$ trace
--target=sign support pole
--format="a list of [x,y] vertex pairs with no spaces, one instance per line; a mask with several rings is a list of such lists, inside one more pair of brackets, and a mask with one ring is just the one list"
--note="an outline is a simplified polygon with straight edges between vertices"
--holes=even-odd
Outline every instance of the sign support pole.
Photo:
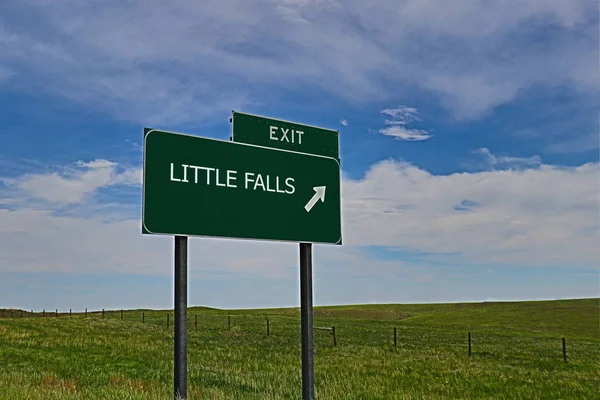
[[187,288],[188,240],[187,236],[175,236],[174,266],[175,268],[175,288],[174,305],[175,311],[174,326],[174,400],[187,400]]
[[312,243],[300,243],[300,274],[301,330],[302,364],[302,400],[314,400],[314,354],[313,331],[312,266]]

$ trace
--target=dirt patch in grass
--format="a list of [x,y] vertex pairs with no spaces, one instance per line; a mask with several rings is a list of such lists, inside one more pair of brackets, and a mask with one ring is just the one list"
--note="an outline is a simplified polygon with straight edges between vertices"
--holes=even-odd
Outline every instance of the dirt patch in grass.
[[122,376],[114,375],[110,377],[109,385],[113,388],[125,389],[140,392],[150,393],[154,392],[158,389],[156,383],[151,383],[145,382],[140,379],[132,379]]
[[73,379],[60,379],[55,376],[51,375],[43,375],[40,385],[40,389],[50,389],[63,391],[67,392],[72,393],[77,391],[77,382]]

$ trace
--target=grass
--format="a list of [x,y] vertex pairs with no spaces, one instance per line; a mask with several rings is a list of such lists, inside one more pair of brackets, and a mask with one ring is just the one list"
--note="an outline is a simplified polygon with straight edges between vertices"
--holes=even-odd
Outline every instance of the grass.
[[[315,390],[317,399],[598,399],[600,371],[599,299],[541,302],[405,305],[377,305],[318,307],[314,311],[315,326],[335,326],[338,345],[334,347],[330,332],[315,329]],[[106,312],[104,319],[97,313],[52,316],[44,318],[26,313],[22,319],[17,309],[11,318],[0,318],[0,399],[172,399],[173,343],[172,311],[125,310],[122,322],[119,311]],[[301,399],[301,377],[299,311],[294,309],[238,310],[226,311],[199,307],[188,309],[188,399]],[[562,360],[561,337],[567,340],[568,364]],[[472,333],[472,357],[467,356],[467,331]],[[393,347],[393,327],[397,327],[397,347]],[[266,336],[266,317],[270,318],[270,337]],[[228,330],[227,315],[231,316],[232,330]],[[198,330],[194,326],[194,316],[198,317]],[[170,328],[165,326],[170,311]],[[7,317],[11,311],[4,310],[2,314]]]

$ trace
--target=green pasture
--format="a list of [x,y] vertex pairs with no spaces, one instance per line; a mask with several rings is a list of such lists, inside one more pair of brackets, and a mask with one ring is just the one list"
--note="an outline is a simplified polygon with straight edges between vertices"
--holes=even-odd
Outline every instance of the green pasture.
[[[336,327],[336,347],[329,331],[315,329],[315,390],[317,399],[600,399],[600,317],[599,298],[557,301],[410,305],[356,305],[314,308],[315,327]],[[2,310],[0,316],[0,399],[172,399],[173,375],[173,310],[124,310],[122,321],[120,310],[107,310],[103,318],[98,310],[74,314],[46,310],[46,315],[17,310]],[[301,357],[299,309],[225,310],[194,307],[188,309],[188,399],[301,399]],[[472,355],[468,357],[467,332],[472,334]],[[563,360],[562,337],[566,339],[567,363]],[[269,337],[266,331],[266,318],[270,325]],[[396,347],[394,343],[394,326],[396,330]]]

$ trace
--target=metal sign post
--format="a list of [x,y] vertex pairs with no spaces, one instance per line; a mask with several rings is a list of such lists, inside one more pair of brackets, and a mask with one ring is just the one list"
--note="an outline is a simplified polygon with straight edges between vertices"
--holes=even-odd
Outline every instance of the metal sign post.
[[174,266],[175,268],[175,289],[174,300],[175,304],[174,349],[174,400],[183,400],[187,399],[187,269],[188,259],[187,255],[188,239],[186,236],[175,236]]
[[300,243],[300,281],[301,325],[302,368],[302,400],[314,400],[314,353],[313,330],[313,314],[312,281],[312,243]]

